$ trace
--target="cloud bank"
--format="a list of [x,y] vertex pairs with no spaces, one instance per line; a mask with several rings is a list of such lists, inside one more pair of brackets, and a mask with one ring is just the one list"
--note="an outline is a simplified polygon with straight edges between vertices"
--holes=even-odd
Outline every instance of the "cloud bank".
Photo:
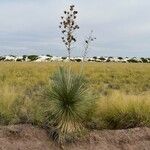
[[89,53],[90,56],[98,55],[121,56],[150,56],[150,21],[149,17],[150,11],[150,0],[128,0],[124,1],[112,0],[83,0],[79,1],[73,0],[62,0],[64,1],[57,0],[53,1],[47,0],[0,0],[0,55],[14,54],[18,55],[27,54],[43,54],[62,55],[66,55],[65,48],[60,38],[60,32],[58,28],[59,23],[59,19],[64,9],[71,4],[75,4],[77,9],[79,10],[78,21],[79,26],[80,24],[80,30],[77,34],[78,38],[78,44],[74,45],[73,54],[77,56],[81,54],[83,42],[84,39],[91,29],[93,29],[97,38],[97,39],[90,48]]

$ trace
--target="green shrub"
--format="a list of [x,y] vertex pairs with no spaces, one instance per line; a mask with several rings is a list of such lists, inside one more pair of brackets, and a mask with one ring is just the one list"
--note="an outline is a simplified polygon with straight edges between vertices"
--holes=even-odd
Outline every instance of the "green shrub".
[[141,59],[143,63],[148,63],[148,59],[147,58],[143,58],[143,56]]
[[89,94],[89,91],[86,85],[86,81],[83,75],[73,73],[70,69],[67,69],[63,67],[60,67],[53,75],[51,78],[51,84],[50,88],[47,92],[48,98],[50,102],[49,115],[50,113],[49,120],[49,125],[54,127],[56,129],[57,135],[60,137],[58,138],[66,136],[65,137],[70,134],[75,133],[82,130],[83,126],[83,123],[89,103],[90,98],[88,92]]
[[68,58],[66,57],[60,57],[64,60]]
[[0,56],[0,61],[2,61],[6,59],[4,58],[6,57]]
[[52,57],[52,55],[47,54],[46,56],[48,57]]
[[130,62],[128,63],[138,63],[139,61],[132,58],[126,61]]
[[28,58],[29,59],[32,61],[34,61],[38,59],[38,56],[36,55],[29,55]]

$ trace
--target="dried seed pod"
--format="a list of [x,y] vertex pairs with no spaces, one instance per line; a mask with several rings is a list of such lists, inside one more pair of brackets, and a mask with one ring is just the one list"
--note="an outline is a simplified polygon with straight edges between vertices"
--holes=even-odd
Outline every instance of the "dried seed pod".
[[73,14],[77,14],[78,12],[79,11],[74,11]]
[[62,33],[65,33],[66,31],[67,30],[63,30]]
[[68,52],[68,56],[70,59],[70,51],[73,43],[76,42],[76,38],[74,36],[74,31],[77,31],[75,30],[80,28],[79,27],[76,23],[75,21],[76,21],[77,16],[76,16],[78,12],[79,11],[77,11],[73,8],[75,7],[74,5],[70,5],[69,11],[64,11],[64,16],[61,16],[62,22],[61,22],[59,27],[64,36],[62,38],[63,43],[66,45]]

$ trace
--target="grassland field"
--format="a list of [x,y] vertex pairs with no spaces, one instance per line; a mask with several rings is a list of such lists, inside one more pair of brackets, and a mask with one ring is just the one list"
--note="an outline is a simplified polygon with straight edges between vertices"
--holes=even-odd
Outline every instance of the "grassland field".
[[[128,128],[140,126],[150,126],[150,64],[134,64],[112,63],[85,63],[83,72],[87,79],[87,83],[92,92],[95,97],[91,106],[88,111],[86,119],[86,124],[87,128],[94,129],[101,129],[106,128],[113,129]],[[2,125],[24,123],[29,123],[41,126],[45,123],[45,112],[49,107],[49,101],[45,98],[44,93],[45,89],[49,86],[50,82],[50,78],[52,74],[59,66],[68,64],[62,63],[39,63],[5,62],[1,62],[0,65],[0,124]],[[80,63],[71,63],[71,66],[76,73],[80,73]]]

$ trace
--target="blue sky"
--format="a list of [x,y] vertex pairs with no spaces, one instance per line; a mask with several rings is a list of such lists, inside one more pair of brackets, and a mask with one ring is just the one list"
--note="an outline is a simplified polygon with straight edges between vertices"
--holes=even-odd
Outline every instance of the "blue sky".
[[83,44],[84,38],[89,34],[90,30],[94,30],[94,33],[97,39],[91,46],[88,54],[91,56],[99,55],[97,56],[139,56],[150,57],[150,0],[54,0],[56,1],[48,0],[0,0],[0,55],[15,54],[13,55],[32,54],[50,54],[58,56],[65,55],[67,54],[64,46],[60,39],[61,35],[58,27],[60,19],[64,9],[68,7],[71,4],[75,4],[76,8],[79,12],[78,17],[78,22],[80,29],[76,34],[78,40],[73,49],[72,55],[80,56],[83,48]]

